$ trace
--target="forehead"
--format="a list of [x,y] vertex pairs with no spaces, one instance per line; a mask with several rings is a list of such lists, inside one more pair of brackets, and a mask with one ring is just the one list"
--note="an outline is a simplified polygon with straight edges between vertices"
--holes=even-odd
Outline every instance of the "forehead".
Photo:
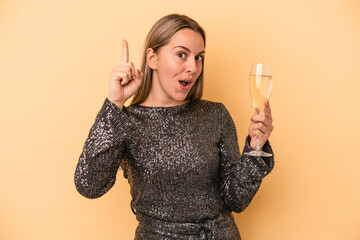
[[199,52],[204,51],[204,42],[202,36],[199,32],[194,31],[190,29],[182,29],[178,31],[170,38],[170,40],[168,44],[170,47],[183,46],[195,51]]

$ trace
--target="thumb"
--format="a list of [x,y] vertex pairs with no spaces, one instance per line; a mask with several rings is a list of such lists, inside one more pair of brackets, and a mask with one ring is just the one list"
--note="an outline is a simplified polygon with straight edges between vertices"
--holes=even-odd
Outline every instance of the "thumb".
[[140,86],[141,83],[143,79],[143,75],[145,75],[138,69],[136,69],[135,73],[135,77],[134,81],[136,84],[136,85]]
[[135,80],[142,80],[143,76],[143,73],[138,69],[136,69],[135,74]]
[[138,69],[136,69],[135,73],[135,77],[138,78],[142,77],[143,75],[143,73]]

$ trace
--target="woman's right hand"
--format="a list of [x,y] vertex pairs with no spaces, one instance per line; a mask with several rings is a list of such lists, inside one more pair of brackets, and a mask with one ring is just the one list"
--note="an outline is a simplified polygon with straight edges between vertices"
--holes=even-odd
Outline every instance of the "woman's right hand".
[[129,52],[127,40],[123,40],[123,48],[122,65],[113,69],[111,73],[110,80],[110,86],[108,99],[122,109],[123,106],[126,100],[128,100],[139,88],[143,78],[143,74],[140,70],[136,70],[133,63],[129,61]]

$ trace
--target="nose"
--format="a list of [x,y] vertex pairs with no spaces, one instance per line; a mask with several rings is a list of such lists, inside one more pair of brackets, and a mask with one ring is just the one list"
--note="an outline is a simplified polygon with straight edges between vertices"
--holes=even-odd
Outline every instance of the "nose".
[[194,58],[189,58],[189,60],[187,62],[187,69],[186,69],[188,74],[191,74],[189,75],[197,73],[198,69],[197,63],[198,64]]

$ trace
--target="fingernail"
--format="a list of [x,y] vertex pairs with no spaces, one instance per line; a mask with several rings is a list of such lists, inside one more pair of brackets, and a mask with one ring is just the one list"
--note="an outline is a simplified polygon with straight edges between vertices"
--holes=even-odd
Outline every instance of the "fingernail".
[[138,69],[137,68],[137,73],[140,74],[140,70]]

